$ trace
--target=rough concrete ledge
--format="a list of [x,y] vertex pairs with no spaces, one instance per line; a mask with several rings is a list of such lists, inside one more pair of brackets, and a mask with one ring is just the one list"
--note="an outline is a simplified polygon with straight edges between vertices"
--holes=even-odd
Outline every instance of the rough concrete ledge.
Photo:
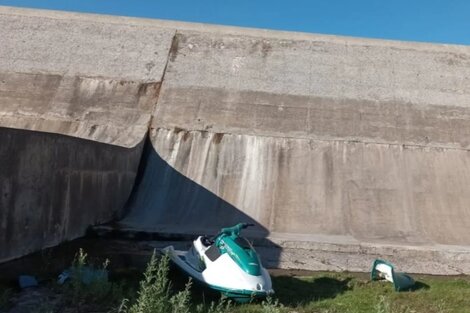
[[[302,236],[291,240],[274,235],[267,237],[269,244],[260,244],[258,250],[263,254],[268,266],[274,267],[323,271],[342,271],[365,272],[370,271],[372,262],[377,258],[382,258],[390,261],[402,271],[413,273],[418,273],[438,275],[453,275],[470,274],[470,248],[465,246],[441,245],[412,245],[377,243],[343,241],[343,238],[337,238],[333,236],[326,238],[322,235],[315,239],[310,235],[311,240],[299,240]],[[279,248],[282,252],[274,251]]]
[[0,6],[0,36],[2,43],[0,50],[0,72],[52,74],[66,76],[82,76],[132,81],[155,82],[161,81],[175,29],[158,27],[149,27],[145,25],[133,25],[116,18],[114,23],[102,21],[94,16],[78,19],[71,16],[82,16],[63,12],[55,12],[12,8]]
[[151,118],[151,113],[159,93],[160,83],[143,83],[128,81],[78,76],[70,77],[48,74],[7,73],[0,71],[0,126],[5,127],[65,135],[128,148],[133,148],[145,138]]
[[183,31],[187,31],[208,32],[223,35],[240,35],[258,37],[297,40],[307,40],[315,38],[321,41],[327,41],[341,43],[349,42],[349,43],[362,45],[365,41],[372,46],[381,46],[385,47],[394,46],[398,43],[401,45],[415,49],[426,48],[432,51],[455,49],[462,51],[468,51],[468,47],[463,45],[447,44],[440,44],[421,42],[389,40],[354,37],[298,32],[250,28],[199,23],[193,23],[189,22],[120,16],[115,16],[100,14],[68,12],[62,11],[23,8],[4,6],[0,6],[0,14],[34,17],[44,17],[59,20],[73,20],[79,22],[96,22],[110,24],[126,24],[134,26],[142,26],[175,29]]
[[[445,275],[470,275],[470,249],[454,246],[436,246],[432,247],[387,245],[334,243],[297,241],[285,241],[268,236],[267,240],[253,239],[254,247],[260,256],[264,266],[268,268],[295,269],[314,271],[336,271],[369,272],[375,259],[380,258],[390,261],[401,271],[418,274]],[[180,249],[187,249],[190,245],[188,238],[170,237],[162,237],[157,241],[142,241],[151,248],[161,249],[171,244]]]

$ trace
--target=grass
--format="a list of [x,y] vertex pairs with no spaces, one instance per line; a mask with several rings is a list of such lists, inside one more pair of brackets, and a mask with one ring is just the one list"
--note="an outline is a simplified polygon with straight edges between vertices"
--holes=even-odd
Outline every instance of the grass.
[[[81,248],[76,255],[70,269],[70,276],[69,281],[63,285],[58,285],[54,284],[54,288],[59,292],[63,293],[65,302],[69,305],[80,309],[82,307],[84,311],[96,304],[100,307],[106,309],[110,309],[116,306],[128,295],[125,282],[112,282],[108,280],[107,269],[109,262],[107,259],[101,266],[96,266],[88,261],[88,255]],[[97,274],[90,276],[90,271]]]
[[[273,282],[279,302],[283,307],[282,312],[354,313],[411,313],[415,312],[432,313],[465,313],[470,312],[470,278],[465,276],[459,277],[435,277],[414,275],[418,282],[416,290],[411,292],[395,292],[390,283],[376,281],[372,282],[362,275],[357,275],[345,273],[317,273],[307,277],[274,277]],[[258,304],[245,307],[239,307],[234,312],[262,312],[262,306]]]
[[[281,276],[273,277],[273,284],[276,291],[276,297],[267,299],[262,302],[241,305],[228,302],[213,302],[209,305],[204,305],[204,298],[199,294],[205,292],[204,288],[193,287],[189,293],[190,286],[180,287],[183,291],[173,295],[170,289],[166,289],[170,305],[166,305],[168,311],[151,310],[151,312],[201,312],[264,313],[286,313],[290,312],[335,313],[449,313],[470,312],[470,277],[439,277],[414,275],[417,281],[414,292],[395,292],[390,283],[377,281],[371,282],[367,274],[333,273],[316,273],[310,276]],[[164,258],[156,268],[167,267],[168,258]],[[153,278],[157,282],[170,272],[166,272],[161,278]],[[141,298],[144,292],[142,286],[139,292]],[[135,310],[130,313],[140,313],[145,311]],[[171,285],[168,279],[166,287]]]
[[13,290],[9,287],[5,287],[7,286],[0,285],[0,312],[8,307],[9,301],[10,298],[13,293]]
[[[75,278],[62,286],[55,286],[64,297],[60,308],[54,307],[48,308],[47,312],[61,312],[64,308],[74,308],[76,312],[155,313],[303,313],[457,313],[470,312],[470,276],[444,277],[413,275],[417,282],[415,290],[411,292],[395,292],[390,282],[370,281],[367,274],[319,272],[305,276],[285,275],[273,275],[273,285],[276,292],[275,297],[249,304],[237,304],[191,282],[188,278],[177,271],[170,270],[168,257],[157,258],[154,253],[144,273],[133,273],[131,277],[123,277],[116,281],[98,278],[95,282],[84,284],[80,278],[83,267],[106,270],[107,263],[95,267],[88,262],[86,253],[81,249],[72,265]],[[0,313],[7,304],[13,290],[0,286]]]

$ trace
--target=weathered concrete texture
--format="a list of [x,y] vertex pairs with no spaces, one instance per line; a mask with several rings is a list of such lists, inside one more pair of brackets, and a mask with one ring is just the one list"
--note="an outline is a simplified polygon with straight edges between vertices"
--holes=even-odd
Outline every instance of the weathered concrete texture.
[[178,32],[166,74],[164,88],[155,114],[154,127],[178,127],[190,130],[207,130],[212,132],[248,134],[282,137],[305,137],[315,139],[329,139],[468,148],[468,127],[470,100],[470,47],[427,45],[411,46],[397,42],[393,44],[375,40],[344,40],[317,38],[313,35],[308,39],[292,40],[242,36],[222,36],[212,33]]
[[[180,162],[189,166],[198,166],[189,162],[190,150],[180,151],[174,146],[168,142],[173,147],[162,147],[156,151],[153,145],[149,141],[143,154],[141,165],[141,175],[138,179],[133,193],[127,206],[127,215],[120,224],[121,231],[133,231],[155,232],[163,234],[193,235],[198,234],[215,234],[223,227],[241,222],[257,224],[255,228],[250,230],[255,232],[259,236],[265,236],[269,233],[263,226],[259,224],[253,212],[241,211],[223,199],[223,193],[219,192],[215,193],[210,191],[201,185],[187,178],[186,173],[176,171],[172,161]],[[186,156],[176,157],[172,160],[164,159],[156,152],[165,150],[174,148],[176,153],[182,152]],[[166,138],[170,139],[173,131]],[[204,172],[199,175],[206,175]],[[164,136],[169,134],[160,134]]]
[[151,83],[143,84],[138,82],[82,77],[70,77],[57,75],[6,73],[0,73],[0,124],[5,127],[24,129],[62,134],[130,148],[136,146],[146,135],[151,117],[151,112],[157,99],[160,83]]
[[3,71],[23,73],[40,73],[55,74],[67,76],[96,76],[120,80],[132,80],[156,82],[160,81],[165,67],[169,46],[176,29],[153,27],[143,24],[119,23],[119,18],[108,20],[103,20],[98,17],[60,12],[20,9],[5,7],[0,7],[0,36],[2,43],[0,50],[0,67]]
[[0,11],[0,37],[2,41],[0,48],[0,126],[57,133],[127,147],[132,147],[141,142],[146,133],[156,99],[174,34],[175,29],[100,22],[92,19],[75,20],[65,14],[61,17],[43,13],[36,16],[29,10],[18,10],[2,7]]
[[[467,191],[467,182],[470,177],[470,152],[465,150],[425,148],[409,146],[338,141],[324,141],[225,134],[216,134],[207,132],[158,129],[150,135],[153,145],[161,158],[185,177],[189,177],[258,222],[271,232],[280,233],[315,234],[351,236],[360,241],[382,243],[419,244],[432,243],[466,245],[470,222],[467,205],[470,201],[470,195]],[[168,196],[168,191],[181,187],[164,170],[146,167],[145,187],[138,196],[140,203],[132,208],[130,215],[137,218],[139,227],[145,228],[164,229],[170,232],[180,232],[182,227],[192,229],[204,221],[194,218],[200,214],[206,216],[214,207],[209,203],[192,212],[192,202],[182,203]],[[197,202],[198,194],[189,192],[189,197]],[[161,218],[168,214],[173,218]]]
[[0,193],[3,197],[0,203],[0,261],[20,256],[33,251],[84,235],[86,229],[89,225],[106,222],[117,217],[122,210],[132,189],[141,156],[142,146],[147,132],[152,110],[157,98],[160,83],[145,83],[107,79],[40,74],[0,73],[0,126],[4,127],[0,133]]
[[[448,269],[456,265],[452,245],[468,246],[469,229],[470,141],[470,47],[394,43],[371,40],[306,37],[290,39],[262,35],[219,34],[210,32],[177,31],[152,125],[155,130],[150,137],[157,154],[173,168],[254,219],[271,233],[269,239],[284,249],[272,264],[286,266],[321,269],[368,270],[368,259],[381,256],[407,263],[402,267],[417,272],[448,273],[469,272],[468,249],[463,249],[460,267],[454,271]],[[139,217],[143,227],[179,232],[182,226],[162,218],[163,211],[148,209],[152,206],[141,203],[130,216]],[[190,213],[169,202],[160,207],[172,207],[173,221],[184,220],[187,228],[195,228],[213,208]],[[155,188],[156,194],[173,185],[168,181]],[[327,243],[331,236],[342,239],[334,245]],[[329,267],[318,267],[317,255]],[[377,249],[389,245],[395,249]],[[288,234],[292,241],[282,240]],[[198,214],[203,217],[185,219]],[[311,238],[324,238],[323,242]]]
[[119,216],[132,190],[149,124],[155,106],[175,29],[105,21],[43,11],[25,10],[0,7],[0,128],[0,217],[0,262],[49,246],[84,235],[86,228],[93,224],[106,222]]
[[101,223],[120,216],[124,204],[129,196],[142,150],[142,144],[137,145],[133,150],[55,134],[0,128],[0,262],[32,252],[44,247],[55,245],[65,240],[76,238],[83,235],[90,224]]
[[185,125],[184,129],[234,134],[247,134],[271,137],[311,139],[323,141],[342,141],[450,148],[470,149],[470,107],[467,102],[455,103],[451,105],[419,105],[407,102],[328,98],[313,96],[304,96],[239,90],[218,88],[187,87],[175,88],[166,83],[162,99],[155,115],[154,127],[179,128]]
[[[468,238],[470,234],[469,192],[470,172],[470,47],[411,43],[280,32],[112,17],[2,8],[0,14],[0,126],[63,134],[100,142],[103,150],[90,167],[99,172],[105,164],[120,173],[132,173],[132,167],[126,167],[118,160],[127,160],[136,167],[138,154],[124,149],[110,157],[107,144],[130,148],[141,142],[150,124],[150,141],[135,190],[129,202],[128,214],[121,224],[138,230],[174,233],[195,233],[244,219],[257,223],[263,236],[268,233],[272,245],[284,248],[274,262],[282,266],[313,256],[302,268],[320,269],[314,253],[318,249],[324,252],[325,263],[345,269],[364,269],[362,256],[390,256],[393,251],[396,260],[407,260],[412,254],[424,262],[407,264],[416,271],[426,271],[434,254],[441,272],[461,259],[460,271],[469,273]],[[41,179],[31,180],[37,168],[27,168],[19,179],[13,171],[7,178],[19,180],[17,194],[21,195],[23,184],[37,184],[45,194],[51,192]],[[114,203],[110,194],[103,205],[110,214],[125,200]],[[10,204],[24,201],[13,194],[8,209],[30,208],[34,201],[23,207]],[[41,205],[40,212],[61,212],[61,206]],[[100,196],[91,192],[90,205],[80,206],[85,212]],[[70,146],[58,160],[79,151]],[[129,181],[121,194],[128,194],[132,185]],[[10,154],[5,157],[10,165],[16,159]],[[58,194],[69,194],[65,183]],[[77,165],[80,172],[89,173],[84,165]]]
[[415,246],[401,245],[390,245],[382,243],[377,244],[357,241],[335,236],[309,236],[305,239],[298,235],[292,235],[290,239],[281,236],[269,237],[271,244],[260,243],[256,248],[263,257],[263,264],[269,267],[313,270],[324,271],[339,271],[370,272],[373,259],[382,258],[388,260],[397,266],[399,270],[411,273],[419,273],[439,275],[458,275],[470,273],[470,248],[466,247],[450,245],[451,246],[435,245]]
[[[377,258],[385,258],[397,266],[398,270],[410,273],[415,273],[441,275],[460,275],[464,273],[470,273],[470,251],[468,247],[454,246],[411,246],[362,243],[353,239],[340,236],[299,236],[298,234],[286,235],[275,234],[275,238],[271,236],[266,240],[259,240],[255,239],[252,241],[265,267],[270,268],[298,269],[322,271],[337,271],[370,272],[373,260]],[[148,246],[147,251],[154,248],[161,249],[169,245],[173,245],[178,249],[188,249],[191,241],[159,241],[145,241],[140,243],[143,249]]]

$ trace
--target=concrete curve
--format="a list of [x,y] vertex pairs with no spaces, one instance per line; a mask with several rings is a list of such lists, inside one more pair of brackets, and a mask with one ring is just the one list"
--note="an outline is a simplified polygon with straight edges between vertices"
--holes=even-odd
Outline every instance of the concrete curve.
[[105,23],[93,19],[75,20],[69,16],[50,12],[0,7],[0,113],[0,262],[24,255],[42,248],[82,236],[90,225],[101,223],[120,217],[133,186],[152,114],[159,92],[169,50],[175,30],[133,25]]
[[[269,232],[269,239],[283,249],[275,265],[328,269],[368,270],[368,260],[381,255],[399,261],[404,268],[416,272],[449,273],[469,272],[469,263],[451,260],[448,255],[467,255],[467,241],[470,218],[467,208],[470,198],[467,193],[469,161],[467,130],[470,124],[470,47],[400,43],[373,40],[306,36],[299,39],[276,38],[275,34],[230,34],[186,29],[177,31],[152,124],[151,140],[154,150],[174,169],[254,219]],[[159,221],[160,213],[144,204],[133,208],[121,224],[136,227],[129,220],[139,215],[142,228],[178,232],[181,227],[167,219],[163,228]],[[185,227],[195,229],[200,219],[189,219]],[[197,211],[202,215],[211,211],[210,209]],[[157,188],[149,193],[160,194]]]
[[[138,179],[120,226],[145,231],[194,233],[242,218],[255,221],[277,250],[272,264],[316,269],[368,270],[368,259],[380,256],[401,262],[405,270],[434,273],[470,273],[470,248],[466,239],[470,233],[469,195],[470,101],[470,47],[389,41],[235,28],[128,18],[0,8],[0,34],[7,42],[0,50],[0,126],[40,133],[44,136],[67,135],[71,140],[65,154],[76,153],[75,141],[81,140],[77,147],[99,144],[97,151],[104,162],[93,160],[93,170],[99,172],[111,165],[116,173],[127,173],[122,193],[130,195],[139,162],[143,173]],[[98,221],[110,220],[113,214],[123,212],[124,197],[117,202],[112,199],[102,200],[108,214]],[[7,175],[6,180],[15,180],[18,191],[30,178],[27,174],[13,179],[21,169]],[[10,200],[0,208],[0,213],[30,207],[32,202],[18,206]],[[142,142],[147,135],[149,141],[141,163]],[[90,188],[100,190],[104,181],[93,181]],[[24,253],[11,248],[4,258]],[[105,151],[124,148],[112,158]],[[12,162],[12,156],[3,150],[4,162]],[[82,222],[82,228],[97,221],[91,218]],[[214,216],[202,225],[199,216]],[[52,147],[55,140],[40,148]],[[78,171],[87,171],[81,164]],[[33,173],[29,166],[24,173]]]

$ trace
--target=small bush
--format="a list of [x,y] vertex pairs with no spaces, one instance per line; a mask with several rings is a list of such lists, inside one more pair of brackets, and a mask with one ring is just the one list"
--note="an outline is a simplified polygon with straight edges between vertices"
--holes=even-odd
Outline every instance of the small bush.
[[[190,291],[192,283],[190,279],[183,290],[171,296],[171,283],[168,277],[169,271],[169,258],[166,254],[158,261],[154,251],[145,271],[143,280],[140,283],[140,287],[136,301],[126,312],[131,313],[153,313],[157,312],[166,313],[191,313],[191,304]],[[121,308],[127,307],[124,300]]]
[[223,296],[217,303],[213,302],[212,301],[208,307],[207,307],[203,304],[199,304],[196,308],[196,312],[199,313],[230,313],[232,310],[232,302],[225,297]]
[[154,251],[145,271],[143,279],[140,283],[140,287],[138,292],[138,296],[134,304],[128,308],[129,300],[124,299],[119,310],[120,313],[189,313],[193,312],[202,313],[230,313],[231,302],[224,298],[217,303],[212,302],[208,308],[202,304],[197,306],[193,309],[193,305],[191,301],[191,290],[192,282],[190,278],[183,290],[173,294],[171,288],[171,282],[168,277],[169,271],[169,259],[168,255],[164,255],[158,260]]
[[[107,268],[109,264],[109,260],[107,260],[98,268],[94,266],[87,261],[88,256],[81,248],[75,257],[70,270],[70,282],[65,284],[63,289],[68,301],[75,306],[79,306],[82,304],[88,304],[92,303],[104,307],[114,306],[124,298],[125,292],[124,284],[119,284],[108,281]],[[87,277],[87,273],[91,273],[90,272],[98,274],[93,277]]]
[[170,283],[168,278],[169,264],[169,257],[163,257],[159,262],[157,259],[154,251],[145,271],[143,280],[140,283],[140,288],[138,292],[138,296],[135,304],[130,307],[128,311],[130,313],[144,313],[163,312],[167,312],[169,304],[170,294]]
[[284,307],[282,306],[284,305],[280,304],[278,299],[274,300],[270,297],[267,297],[266,300],[261,303],[262,309],[262,313],[280,313],[282,312]]

